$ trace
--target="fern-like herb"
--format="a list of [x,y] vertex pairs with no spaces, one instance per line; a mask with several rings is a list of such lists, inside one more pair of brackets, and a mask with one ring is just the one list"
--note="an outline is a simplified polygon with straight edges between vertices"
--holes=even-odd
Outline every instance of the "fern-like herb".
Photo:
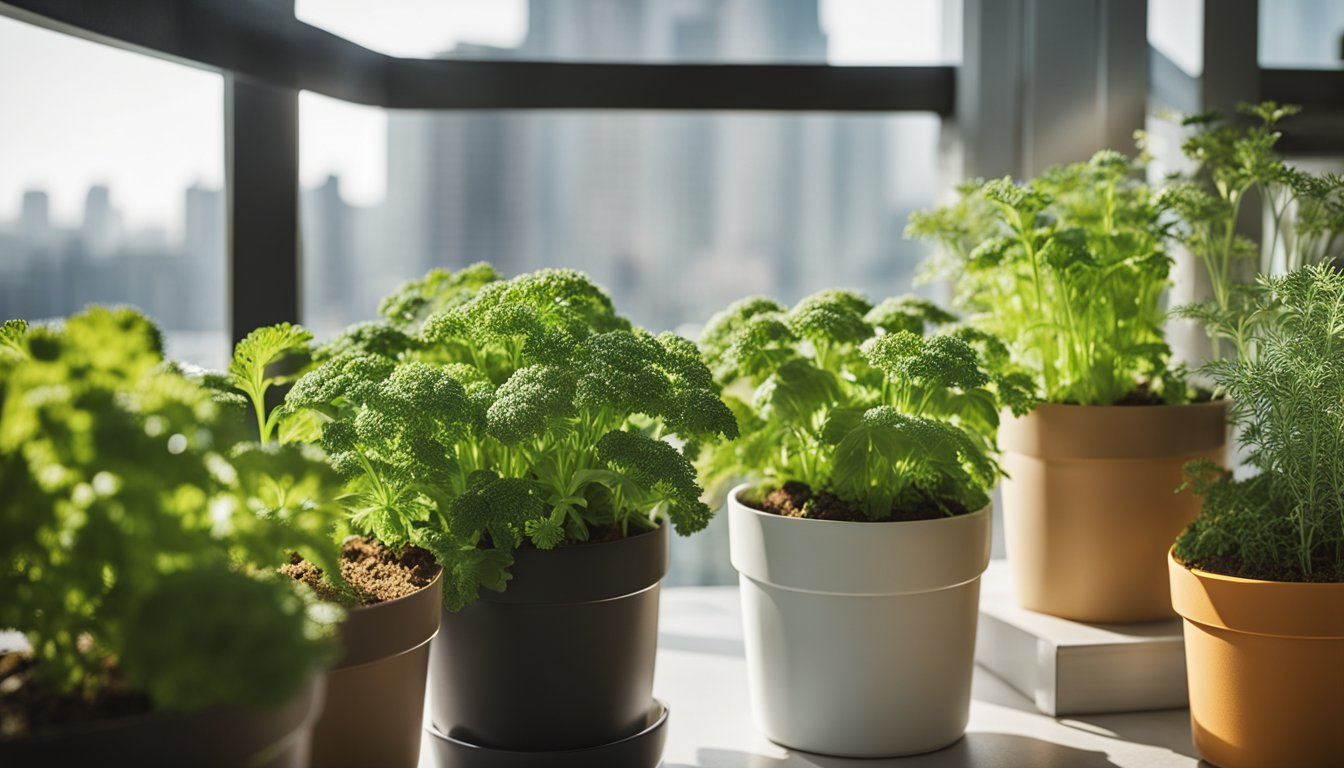
[[216,705],[272,704],[290,695],[336,652],[333,628],[341,613],[273,570],[294,550],[329,568],[336,565],[329,532],[341,512],[328,491],[340,486],[322,456],[303,446],[258,445],[250,440],[246,404],[239,397],[224,397],[163,359],[159,330],[134,310],[92,308],[55,326],[6,323],[0,335],[0,577],[0,625],[20,630],[31,643],[40,681],[57,692],[94,699],[104,691],[111,667],[132,690],[147,694],[158,710],[193,710]]
[[478,598],[480,588],[504,590],[514,550],[525,545],[546,549],[609,535],[628,536],[669,522],[684,536],[704,528],[710,516],[688,454],[737,433],[737,425],[693,343],[671,334],[651,335],[618,316],[606,294],[578,271],[549,269],[503,281],[484,264],[455,273],[435,271],[382,302],[388,326],[414,340],[412,344],[350,344],[300,379],[287,396],[285,421],[317,415],[307,439],[320,441],[350,485],[355,526],[394,547],[409,542],[433,552],[444,567],[445,605],[454,611]]
[[1329,265],[1303,267],[1282,277],[1262,277],[1252,308],[1260,318],[1247,341],[1250,353],[1241,359],[1214,361],[1205,368],[1232,401],[1232,417],[1248,450],[1249,462],[1259,473],[1242,481],[1214,467],[1200,463],[1189,468],[1192,488],[1204,497],[1202,514],[1177,541],[1176,554],[1187,564],[1223,568],[1230,561],[1245,570],[1234,575],[1268,575],[1273,578],[1344,580],[1344,274]]
[[1007,342],[1012,370],[1031,375],[1037,390],[1048,403],[1114,404],[1142,389],[1171,403],[1184,402],[1190,395],[1180,376],[1168,366],[1170,352],[1163,338],[1163,298],[1171,262],[1166,250],[1168,227],[1162,200],[1134,176],[1140,165],[1115,152],[1103,151],[1087,162],[1052,168],[1038,178],[1020,184],[1006,178],[964,185],[956,204],[911,216],[906,235],[939,242],[943,251],[925,266],[929,275],[948,278],[956,290],[955,304],[969,313],[969,324]]
[[704,476],[719,484],[735,477],[748,477],[759,491],[794,480],[831,493],[875,520],[928,504],[950,513],[982,509],[1000,472],[993,458],[1000,408],[1007,405],[1023,413],[1035,403],[1020,377],[992,376],[983,364],[988,356],[1007,353],[994,339],[972,329],[959,328],[931,336],[923,335],[927,327],[949,323],[956,318],[927,302],[913,298],[889,299],[874,307],[863,296],[849,291],[827,290],[806,298],[791,310],[767,298],[748,298],[735,303],[709,321],[699,341],[742,431],[738,441],[708,449],[700,461]]
[[[1247,357],[1258,305],[1256,276],[1290,272],[1303,266],[1324,263],[1341,255],[1344,242],[1344,177],[1337,174],[1312,174],[1289,165],[1275,149],[1281,137],[1280,122],[1300,112],[1299,107],[1268,102],[1241,105],[1238,110],[1249,120],[1244,124],[1229,123],[1215,112],[1184,117],[1181,123],[1195,130],[1182,145],[1185,155],[1196,165],[1193,174],[1171,176],[1162,197],[1179,218],[1176,233],[1183,244],[1202,261],[1210,281],[1211,295],[1207,301],[1177,309],[1179,314],[1202,323],[1212,343],[1212,359],[1221,358],[1225,341],[1236,357]],[[1269,227],[1259,246],[1236,232],[1247,202],[1258,198],[1267,210]]]

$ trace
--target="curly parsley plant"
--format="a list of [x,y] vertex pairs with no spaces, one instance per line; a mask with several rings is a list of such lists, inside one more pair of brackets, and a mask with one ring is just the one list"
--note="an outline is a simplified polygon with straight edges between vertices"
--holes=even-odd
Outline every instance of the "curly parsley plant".
[[699,341],[742,431],[739,440],[706,452],[702,467],[712,480],[749,477],[756,493],[794,481],[837,496],[874,521],[920,506],[932,506],[949,515],[983,508],[1001,472],[993,456],[1001,406],[1023,411],[1032,405],[1028,381],[1019,375],[993,376],[987,371],[986,360],[1006,358],[1007,350],[991,336],[964,327],[926,337],[925,327],[952,322],[953,317],[930,303],[914,298],[888,299],[875,306],[857,293],[830,289],[807,297],[790,309],[764,297],[742,299],[712,318]]
[[549,269],[504,280],[483,264],[455,273],[437,271],[404,287],[383,303],[384,321],[328,346],[325,362],[298,380],[283,406],[291,419],[318,414],[308,438],[319,441],[349,484],[354,526],[394,547],[409,542],[433,552],[444,567],[445,605],[454,611],[476,599],[481,588],[504,590],[513,551],[525,545],[543,549],[651,530],[668,521],[683,536],[701,530],[711,517],[690,459],[701,445],[736,436],[738,429],[694,343],[671,334],[651,335],[616,314],[608,296],[585,276],[572,270]]
[[262,446],[249,440],[246,412],[237,398],[225,398],[163,359],[160,332],[147,318],[131,309],[92,308],[58,325],[31,327],[13,320],[0,331],[0,560],[0,626],[22,631],[32,645],[36,683],[55,694],[95,701],[111,687],[144,693],[158,711],[185,711],[220,705],[266,705],[285,699],[333,657],[338,608],[316,602],[311,593],[273,571],[292,550],[331,565],[330,530],[340,508],[325,493],[340,486],[320,454],[305,446]]

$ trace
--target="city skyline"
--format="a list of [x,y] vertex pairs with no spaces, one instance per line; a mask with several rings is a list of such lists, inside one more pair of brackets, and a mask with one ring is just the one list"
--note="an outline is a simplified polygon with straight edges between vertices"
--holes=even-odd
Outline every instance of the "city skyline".
[[[453,267],[488,259],[506,273],[563,265],[589,271],[640,324],[662,331],[698,321],[741,294],[767,293],[788,302],[827,283],[887,291],[907,288],[918,249],[899,237],[906,212],[933,200],[938,123],[935,117],[641,113],[441,113],[388,112],[388,137],[382,148],[386,195],[374,204],[360,204],[343,175],[304,176],[301,195],[304,255],[304,321],[323,334],[371,316],[381,294],[435,266]],[[736,0],[730,3],[630,2],[614,15],[601,3],[573,1],[530,4],[526,33],[514,48],[461,43],[451,55],[475,58],[635,57],[730,59],[748,54],[781,60],[825,60],[831,42],[821,25],[819,0]],[[178,188],[171,219],[144,226],[124,216],[122,189],[108,184],[88,188],[78,217],[58,220],[47,193],[31,196],[51,230],[65,230],[66,265],[101,264],[115,255],[121,237],[130,252],[155,253],[179,271],[185,252],[223,254],[223,226],[191,226],[191,191],[223,202],[219,185],[194,183]],[[37,316],[68,311],[55,298],[82,294],[51,290],[23,293],[52,299]],[[199,300],[223,328],[222,276],[209,303]],[[167,327],[184,326],[175,307],[160,312]],[[129,300],[123,291],[108,293],[107,300]]]

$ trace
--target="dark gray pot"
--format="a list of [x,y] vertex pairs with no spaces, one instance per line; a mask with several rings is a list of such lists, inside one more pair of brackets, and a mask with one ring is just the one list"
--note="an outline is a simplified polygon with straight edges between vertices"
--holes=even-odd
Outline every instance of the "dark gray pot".
[[514,751],[560,751],[597,747],[633,737],[649,728],[658,624],[659,584],[668,566],[667,526],[617,541],[567,546],[548,551],[519,549],[506,592],[485,592],[479,600],[456,613],[443,611],[440,634],[430,643],[431,719],[438,733],[475,746]]

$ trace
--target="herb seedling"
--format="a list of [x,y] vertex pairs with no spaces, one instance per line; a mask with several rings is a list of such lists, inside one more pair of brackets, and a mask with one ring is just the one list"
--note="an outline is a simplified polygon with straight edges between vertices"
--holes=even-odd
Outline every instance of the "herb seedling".
[[1187,386],[1169,366],[1170,352],[1164,340],[1162,299],[1171,263],[1166,250],[1168,230],[1163,201],[1133,175],[1139,167],[1121,154],[1104,150],[1087,162],[1052,168],[1038,178],[1019,184],[1007,178],[962,186],[957,204],[911,216],[906,235],[940,242],[944,252],[929,264],[930,273],[948,278],[957,291],[956,304],[972,314],[967,322],[1007,342],[1013,368],[1028,373],[1046,402],[1105,406],[1139,396],[1176,404],[1188,400]]
[[[1246,126],[1231,124],[1214,112],[1182,118],[1182,124],[1196,129],[1183,145],[1183,152],[1197,166],[1193,175],[1173,177],[1163,195],[1180,220],[1176,232],[1182,244],[1201,260],[1210,279],[1210,299],[1178,310],[1181,315],[1203,323],[1212,345],[1212,360],[1222,356],[1222,342],[1227,342],[1238,359],[1248,357],[1256,315],[1258,286],[1253,276],[1291,272],[1303,266],[1324,263],[1340,255],[1344,240],[1344,176],[1337,174],[1312,174],[1289,165],[1277,151],[1280,122],[1300,112],[1298,107],[1265,102],[1255,105],[1240,105],[1240,111],[1252,121]],[[1269,213],[1263,245],[1258,245],[1237,232],[1247,201],[1259,199]]]

